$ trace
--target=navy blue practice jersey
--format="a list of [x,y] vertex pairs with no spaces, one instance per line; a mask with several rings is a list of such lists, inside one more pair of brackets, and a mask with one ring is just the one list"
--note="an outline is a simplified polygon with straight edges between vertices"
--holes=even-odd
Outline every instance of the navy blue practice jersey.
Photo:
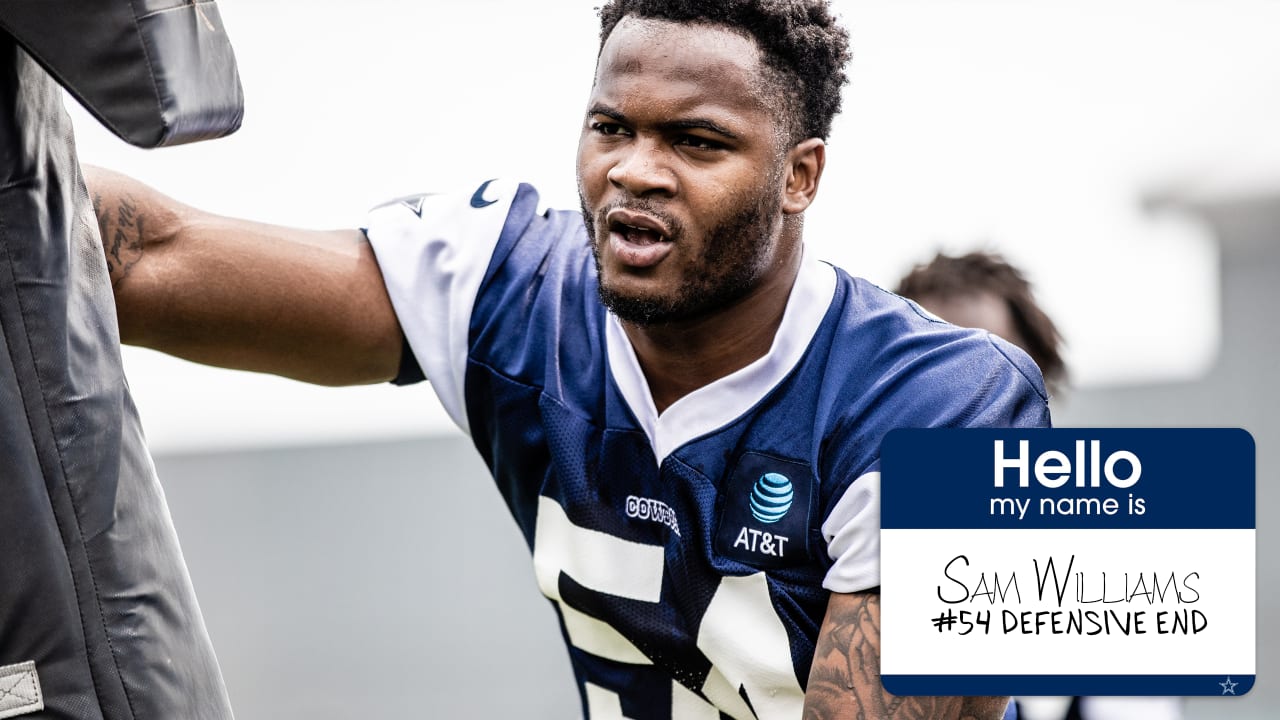
[[367,230],[413,355],[453,418],[471,435],[532,551],[537,583],[557,610],[588,716],[640,720],[800,718],[804,689],[830,592],[864,591],[879,586],[879,447],[884,434],[893,428],[1047,426],[1047,403],[1039,372],[1025,354],[984,332],[958,329],[922,312],[916,305],[806,256],[770,352],[749,366],[683,397],[659,415],[620,323],[598,300],[596,271],[580,212],[543,211],[532,187],[494,181],[464,195],[427,196],[392,202],[373,211]]

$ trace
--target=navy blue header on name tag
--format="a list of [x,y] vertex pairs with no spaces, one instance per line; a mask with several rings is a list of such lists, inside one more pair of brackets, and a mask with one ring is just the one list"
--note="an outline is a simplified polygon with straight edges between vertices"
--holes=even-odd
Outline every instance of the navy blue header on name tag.
[[881,446],[882,529],[1023,528],[1147,528],[1256,529],[1255,465],[1256,448],[1251,434],[1239,428],[1190,429],[1186,428],[1138,429],[1045,428],[1041,429],[905,429],[888,432]]

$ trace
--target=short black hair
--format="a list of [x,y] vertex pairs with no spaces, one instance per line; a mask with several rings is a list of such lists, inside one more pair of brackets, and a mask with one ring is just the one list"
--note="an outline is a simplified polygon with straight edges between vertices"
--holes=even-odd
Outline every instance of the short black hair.
[[742,33],[756,41],[766,65],[780,75],[779,92],[793,95],[785,105],[790,117],[784,118],[796,142],[809,137],[827,139],[835,116],[841,109],[841,90],[847,79],[844,67],[850,56],[848,33],[831,12],[827,0],[609,0],[601,9],[601,48],[619,21],[626,16],[660,19],[684,23],[707,23]]
[[998,254],[986,252],[971,252],[965,255],[951,256],[939,253],[929,262],[915,266],[900,282],[895,292],[900,295],[917,300],[929,297],[950,301],[983,293],[991,293],[1001,300],[1009,311],[1013,326],[1024,342],[1018,343],[1039,366],[1047,384],[1053,392],[1066,381],[1067,369],[1061,353],[1062,338],[1054,323],[1036,302],[1030,285],[1021,271]]

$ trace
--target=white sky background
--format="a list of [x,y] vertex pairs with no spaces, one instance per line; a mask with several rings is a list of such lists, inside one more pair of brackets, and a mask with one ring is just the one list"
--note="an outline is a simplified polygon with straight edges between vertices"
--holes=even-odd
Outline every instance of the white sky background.
[[[1068,357],[1077,387],[1194,378],[1212,365],[1218,341],[1217,253],[1203,229],[1179,215],[1146,213],[1141,198],[1158,190],[1244,183],[1245,189],[1280,188],[1280,41],[1280,3],[1258,0],[1062,1],[849,0],[834,3],[850,28],[855,54],[818,201],[806,217],[806,239],[814,253],[885,286],[940,248],[955,252],[981,247],[1000,251],[1025,268],[1069,343]],[[237,51],[246,99],[244,126],[225,140],[154,151],[130,149],[73,106],[82,161],[122,170],[204,209],[276,223],[320,228],[360,226],[366,209],[394,196],[472,185],[492,176],[510,176],[534,182],[556,207],[577,207],[573,158],[595,58],[598,0],[544,3],[491,0],[451,2],[220,0],[221,10]],[[455,431],[427,387],[315,388],[276,378],[202,368],[146,351],[126,349],[126,369],[154,451],[322,442]]]

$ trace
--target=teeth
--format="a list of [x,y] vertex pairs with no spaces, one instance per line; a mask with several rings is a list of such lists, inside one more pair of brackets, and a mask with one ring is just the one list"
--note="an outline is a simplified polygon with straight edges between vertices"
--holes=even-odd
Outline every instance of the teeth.
[[657,242],[664,242],[668,239],[656,229],[636,226],[620,222],[615,225],[616,231],[627,237],[629,241],[637,243],[651,244]]
[[644,244],[651,244],[662,241],[662,236],[652,231],[641,229],[630,229],[624,234],[630,242]]

